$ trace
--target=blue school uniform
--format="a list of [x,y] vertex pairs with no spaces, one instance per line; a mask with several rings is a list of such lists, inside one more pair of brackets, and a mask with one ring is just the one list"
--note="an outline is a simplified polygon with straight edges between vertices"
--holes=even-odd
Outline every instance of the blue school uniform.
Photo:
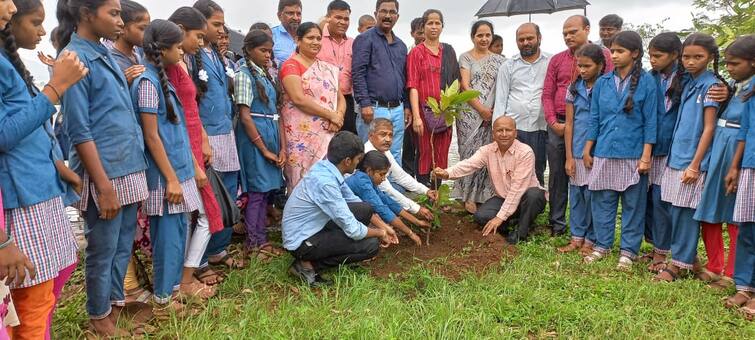
[[[587,139],[596,142],[594,150],[596,161],[590,176],[591,206],[596,238],[595,250],[602,253],[610,251],[614,244],[617,209],[620,198],[622,207],[621,255],[632,258],[637,256],[644,231],[644,218],[647,202],[647,175],[641,175],[634,183],[635,173],[613,173],[612,168],[623,169],[633,169],[635,165],[627,166],[626,162],[632,162],[642,157],[644,144],[655,144],[657,136],[657,85],[651,75],[642,69],[632,98],[634,106],[630,112],[625,112],[624,107],[631,85],[631,74],[621,81],[615,71],[600,77],[594,85],[591,102],[591,117]],[[593,188],[614,187],[610,182],[620,183],[624,190],[604,190]],[[601,162],[606,169],[600,169]]]
[[[85,174],[85,169],[75,149],[76,145],[92,141],[96,146],[101,164],[111,182],[117,184],[115,188],[122,205],[118,214],[111,220],[100,219],[93,195],[83,195],[88,199],[81,202],[82,210],[86,210],[86,235],[88,243],[86,254],[87,311],[92,318],[101,319],[111,312],[111,301],[125,301],[122,284],[130,258],[135,233],[137,203],[147,192],[142,175],[147,166],[141,129],[137,121],[125,77],[106,47],[99,42],[86,40],[74,33],[65,49],[77,53],[79,59],[89,71],[85,77],[66,91],[62,98],[63,126],[71,144],[69,167],[80,175]],[[88,194],[89,186],[85,186],[84,192]]]
[[[277,155],[280,151],[279,121],[276,102],[277,94],[273,83],[263,75],[263,70],[256,66],[243,64],[237,74],[236,83],[243,86],[238,86],[236,91],[248,91],[246,95],[237,95],[238,105],[245,105],[249,107],[256,128],[267,150]],[[242,188],[244,192],[253,192],[264,193],[281,188],[284,184],[282,171],[277,165],[272,163],[265,158],[257,147],[250,139],[246,132],[243,124],[239,123],[236,128],[236,137],[241,169]],[[266,95],[269,100],[265,104],[260,95],[257,83],[262,84]],[[249,67],[255,68],[255,73],[251,72]],[[247,102],[251,99],[251,103]]]
[[[662,196],[664,200],[672,204],[670,210],[672,225],[672,236],[671,251],[673,255],[672,264],[680,268],[691,269],[697,257],[697,247],[700,230],[699,222],[695,220],[694,216],[702,188],[698,189],[698,184],[682,184],[679,179],[679,173],[689,166],[697,150],[704,126],[704,110],[708,107],[718,108],[718,103],[706,99],[706,95],[711,86],[720,82],[711,71],[705,71],[701,74],[692,78],[685,84],[682,96],[669,155],[667,168],[664,174],[662,189]],[[709,147],[700,166],[701,177],[708,171],[710,152]]]
[[364,171],[358,170],[352,175],[348,177],[345,181],[348,186],[355,195],[365,202],[370,204],[378,216],[387,223],[393,222],[403,209],[398,203],[380,190],[377,186],[373,184],[372,179]]
[[[66,182],[61,179],[64,185],[63,202],[64,206],[68,207],[73,205],[78,202],[81,198],[72,185]],[[64,161],[64,157],[63,153],[62,148],[56,137],[53,129],[51,125],[48,120],[45,125],[45,129],[49,136],[54,140],[53,153],[53,158],[54,162],[60,161]]]
[[[591,90],[587,88],[587,84],[581,77],[574,85],[576,91],[576,95],[567,94],[566,102],[572,104],[574,113],[573,118],[572,153],[577,167],[585,168],[582,162],[584,146],[586,142],[590,118]],[[594,230],[592,222],[591,201],[591,194],[586,183],[582,185],[569,184],[569,201],[570,211],[569,222],[572,238],[578,240],[586,240],[589,244],[593,244],[595,240]],[[577,172],[582,172],[580,168]],[[577,177],[587,177],[578,175]]]
[[[696,220],[711,223],[734,223],[733,217],[736,195],[726,195],[725,179],[730,167],[738,144],[737,137],[739,133],[742,112],[746,110],[747,102],[742,100],[742,95],[732,97],[724,111],[719,118],[713,142],[711,146],[710,159],[706,180],[699,205],[694,216]],[[751,80],[742,85],[741,93],[748,93],[754,85]]]
[[56,110],[45,94],[31,97],[23,80],[9,61],[3,51],[0,55],[0,104],[0,186],[2,190],[4,210],[27,207],[50,200],[63,194],[64,187],[55,167],[53,150],[55,143],[46,130],[45,126]]
[[[744,218],[737,218],[737,222],[740,222],[737,242],[734,277],[737,290],[755,291],[755,219],[753,219],[753,198],[755,191],[755,180],[745,181],[741,175],[737,194],[738,200],[735,215],[743,215]],[[742,172],[755,172],[755,101],[751,97],[746,103],[741,119],[741,127],[737,139],[745,142],[745,150],[742,162]]]
[[[134,80],[131,87],[131,92],[135,111],[140,113],[155,114],[157,119],[158,132],[168,159],[183,189],[183,183],[191,180],[194,176],[194,163],[187,131],[185,125],[183,109],[173,86],[169,82],[167,98],[163,92],[157,69],[151,64],[147,64],[145,72]],[[179,284],[182,270],[188,223],[184,212],[170,214],[167,201],[158,198],[153,203],[151,199],[145,205],[153,204],[163,205],[163,214],[159,216],[150,216],[150,234],[154,243],[153,252],[153,260],[156,302],[161,303],[167,303],[175,286]],[[155,191],[159,193],[156,197],[162,198],[162,192],[167,184],[166,179],[158,167],[152,155],[147,152],[148,166],[146,173],[148,186],[151,194]],[[156,108],[140,100],[140,88],[143,82],[151,84],[157,92],[158,103]],[[174,112],[178,121],[174,123],[168,119],[167,100],[171,101]],[[184,189],[184,201],[186,205],[191,199],[190,194],[196,195],[196,192],[191,193]]]
[[[225,135],[231,133],[232,127],[232,106],[231,101],[228,96],[228,78],[226,74],[225,66],[220,56],[213,49],[208,53],[205,49],[201,49],[194,58],[201,58],[203,69],[207,75],[207,90],[199,102],[199,114],[207,134],[210,136]],[[198,79],[200,82],[204,80]]]

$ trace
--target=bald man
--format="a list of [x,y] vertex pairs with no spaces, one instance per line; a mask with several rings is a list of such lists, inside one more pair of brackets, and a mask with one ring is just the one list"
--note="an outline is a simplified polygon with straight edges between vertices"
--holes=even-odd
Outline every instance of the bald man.
[[[550,60],[543,85],[542,98],[545,119],[548,125],[547,157],[549,168],[549,177],[548,186],[550,210],[550,221],[553,236],[561,235],[566,232],[566,209],[568,201],[568,177],[565,171],[565,145],[564,141],[565,101],[566,93],[569,86],[579,73],[576,64],[575,52],[583,46],[589,43],[590,22],[585,16],[576,15],[568,18],[563,25],[563,38],[568,49],[553,56]],[[606,72],[611,72],[613,68],[610,51],[604,47],[603,51],[606,59]]]
[[[545,191],[540,185],[535,173],[535,157],[531,148],[525,144],[517,140],[517,131],[516,122],[510,117],[503,116],[496,119],[493,124],[493,143],[483,146],[472,157],[462,161],[447,170],[436,168],[433,172],[436,177],[444,179],[456,179],[473,174],[486,166],[496,195],[481,205],[474,215],[475,221],[483,227],[483,237],[495,232],[504,224],[518,219],[518,226],[508,233],[507,241],[512,244],[516,244],[520,241],[526,239],[533,224],[538,215],[543,212],[545,205]],[[500,230],[505,234],[507,230]]]

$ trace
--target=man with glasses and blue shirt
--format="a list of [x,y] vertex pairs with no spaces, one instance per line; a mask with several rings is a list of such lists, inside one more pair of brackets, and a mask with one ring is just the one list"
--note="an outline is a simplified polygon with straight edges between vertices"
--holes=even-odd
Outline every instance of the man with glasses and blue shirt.
[[295,52],[296,48],[295,38],[297,29],[301,23],[302,17],[302,4],[300,0],[280,0],[279,2],[277,15],[281,23],[280,25],[276,26],[271,29],[274,43],[273,52],[275,64],[279,67]]
[[393,32],[393,28],[398,20],[399,4],[397,0],[377,0],[375,15],[377,22],[377,26],[364,32],[356,38],[353,44],[352,69],[352,76],[354,96],[359,109],[356,121],[357,131],[363,141],[367,141],[369,125],[374,118],[385,118],[392,121],[394,130],[393,143],[391,147],[391,152],[397,162],[401,163],[405,127],[408,123],[411,115],[404,105],[407,99],[405,88],[406,82],[406,76],[405,69],[406,65],[407,47]]

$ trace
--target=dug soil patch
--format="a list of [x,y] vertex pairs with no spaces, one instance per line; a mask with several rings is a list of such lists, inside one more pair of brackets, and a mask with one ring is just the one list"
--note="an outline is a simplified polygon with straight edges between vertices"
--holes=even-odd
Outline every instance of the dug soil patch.
[[[459,279],[465,274],[479,274],[490,268],[498,266],[503,259],[510,259],[516,255],[516,248],[508,244],[500,234],[483,237],[481,231],[476,224],[467,217],[444,213],[441,217],[441,227],[430,234],[430,245],[424,244],[418,248],[409,238],[401,237],[400,244],[382,250],[376,259],[367,264],[367,268],[376,276],[385,278],[394,275],[401,275],[416,266],[421,266],[429,269],[433,272],[451,279]],[[424,233],[419,233],[424,243],[426,239]]]

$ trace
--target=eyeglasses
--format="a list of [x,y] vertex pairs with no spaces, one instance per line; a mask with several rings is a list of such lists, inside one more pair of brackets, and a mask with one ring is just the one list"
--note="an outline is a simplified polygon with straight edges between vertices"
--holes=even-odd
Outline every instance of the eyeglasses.
[[389,15],[393,16],[398,15],[398,12],[395,10],[379,10],[378,13],[382,15]]

